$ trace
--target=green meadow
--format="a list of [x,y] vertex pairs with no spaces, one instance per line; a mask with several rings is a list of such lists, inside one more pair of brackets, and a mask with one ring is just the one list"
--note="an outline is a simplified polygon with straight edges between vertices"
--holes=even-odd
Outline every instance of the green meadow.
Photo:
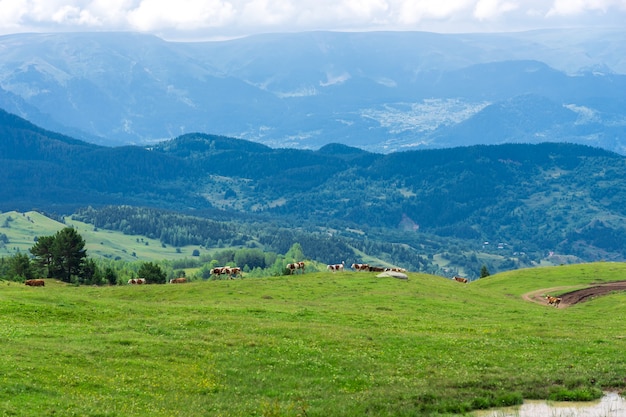
[[7,416],[419,416],[469,415],[470,410],[518,403],[525,399],[564,399],[589,400],[600,397],[604,390],[623,390],[626,385],[626,293],[615,293],[563,309],[523,300],[522,294],[542,289],[565,286],[580,287],[593,283],[626,279],[626,263],[594,263],[510,271],[465,285],[435,276],[409,273],[408,281],[363,272],[317,273],[283,277],[195,282],[179,285],[93,287],[68,285],[49,280],[44,287],[27,287],[18,283],[0,282],[0,415]]
[[93,225],[74,220],[69,217],[64,217],[62,222],[54,220],[43,214],[33,211],[23,213],[13,211],[0,214],[0,233],[7,236],[9,243],[4,245],[0,244],[0,256],[11,256],[18,252],[29,253],[29,249],[36,243],[36,237],[53,235],[60,230],[67,226],[73,227],[85,239],[87,252],[90,257],[99,257],[129,261],[159,261],[165,259],[172,260],[192,257],[193,251],[197,250],[201,253],[206,252],[201,247],[191,245],[180,248],[164,245],[157,239],[151,239],[143,236],[127,235],[120,232],[94,228]]

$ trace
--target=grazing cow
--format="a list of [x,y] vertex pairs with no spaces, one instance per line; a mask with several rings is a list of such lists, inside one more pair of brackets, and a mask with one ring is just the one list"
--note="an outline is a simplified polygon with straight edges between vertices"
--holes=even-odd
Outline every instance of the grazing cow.
[[353,270],[360,271],[369,271],[369,265],[367,264],[358,264],[354,263],[356,264],[352,264],[351,267]]
[[384,272],[385,270],[385,268],[377,266],[369,266],[368,269],[369,272]]
[[30,286],[45,286],[45,281],[42,279],[30,279],[25,281],[25,285]]
[[547,294],[546,298],[548,302],[548,305],[554,305],[556,309],[559,305],[561,301],[561,298],[555,297],[548,295]]
[[186,283],[187,282],[186,278],[182,277],[178,277],[180,278],[172,279],[169,282],[172,284]]
[[467,283],[469,282],[467,278],[456,276],[455,275],[452,279],[457,282],[463,283]]
[[339,271],[344,271],[344,262],[340,263],[342,264],[335,264],[327,265],[327,269],[330,271],[334,272]]
[[242,273],[241,268],[237,267],[230,267],[230,276],[235,278],[238,276],[242,277]]
[[241,269],[242,268],[236,267],[231,267],[227,266],[221,268],[221,274],[225,274],[231,279],[238,276],[242,276]]
[[304,272],[305,266],[304,262],[293,262],[295,263],[290,263],[286,265],[286,267],[290,272],[290,274],[292,274],[297,270],[301,270],[302,272],[301,271],[302,275]]

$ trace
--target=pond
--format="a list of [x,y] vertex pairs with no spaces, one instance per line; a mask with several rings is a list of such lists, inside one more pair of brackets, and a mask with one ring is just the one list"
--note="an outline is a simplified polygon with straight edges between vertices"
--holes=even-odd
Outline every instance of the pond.
[[617,393],[607,393],[604,397],[598,401],[586,402],[564,402],[542,401],[526,401],[520,406],[496,409],[476,411],[472,415],[476,417],[622,417],[626,416],[626,399],[621,396]]

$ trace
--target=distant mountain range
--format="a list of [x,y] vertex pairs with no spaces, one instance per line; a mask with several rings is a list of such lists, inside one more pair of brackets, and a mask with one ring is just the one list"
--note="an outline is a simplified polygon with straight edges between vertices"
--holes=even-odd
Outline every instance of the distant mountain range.
[[420,32],[383,32],[349,33],[319,32],[262,35],[228,41],[187,43],[168,42],[153,36],[130,33],[19,34],[0,37],[0,107],[45,128],[100,145],[150,144],[195,132],[246,139],[277,148],[317,149],[334,142],[378,153],[388,153],[400,150],[465,146],[479,144],[562,142],[589,144],[626,155],[626,61],[624,57],[626,29],[566,29],[498,34],[439,34]]
[[[150,146],[104,147],[50,132],[12,114],[0,110],[0,211],[29,210],[69,214],[85,206],[127,205],[157,208],[219,219],[270,223],[331,236],[346,236],[366,242],[399,242],[418,252],[425,247],[461,257],[488,249],[515,259],[526,257],[536,262],[554,252],[578,261],[625,260],[626,210],[626,156],[587,146],[561,143],[481,145],[444,149],[409,151],[379,154],[340,144],[328,144],[316,151],[271,147],[251,141],[206,134],[188,134]],[[485,242],[493,245],[485,249]]]

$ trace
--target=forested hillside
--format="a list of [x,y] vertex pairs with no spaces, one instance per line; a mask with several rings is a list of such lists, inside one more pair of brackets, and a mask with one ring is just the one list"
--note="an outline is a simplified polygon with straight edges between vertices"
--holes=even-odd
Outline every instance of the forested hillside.
[[[0,175],[3,179],[0,204],[2,211],[35,209],[51,213],[77,214],[94,225],[157,238],[170,245],[199,244],[266,245],[282,254],[295,240],[317,242],[307,255],[324,262],[336,262],[319,249],[331,242],[340,242],[341,247],[332,249],[332,256],[346,260],[372,256],[421,268],[429,256],[441,265],[464,266],[471,271],[478,271],[483,263],[490,262],[496,270],[514,268],[548,260],[554,262],[624,260],[626,251],[621,238],[626,232],[625,157],[600,149],[579,145],[548,143],[460,147],[451,149],[400,152],[381,155],[341,145],[328,145],[316,151],[270,148],[257,143],[207,134],[189,134],[151,146],[110,148],[91,145],[41,129],[8,113],[0,113]],[[293,239],[275,239],[282,233],[292,233]],[[192,220],[177,215],[192,215]],[[122,205],[134,208],[113,208]]]

